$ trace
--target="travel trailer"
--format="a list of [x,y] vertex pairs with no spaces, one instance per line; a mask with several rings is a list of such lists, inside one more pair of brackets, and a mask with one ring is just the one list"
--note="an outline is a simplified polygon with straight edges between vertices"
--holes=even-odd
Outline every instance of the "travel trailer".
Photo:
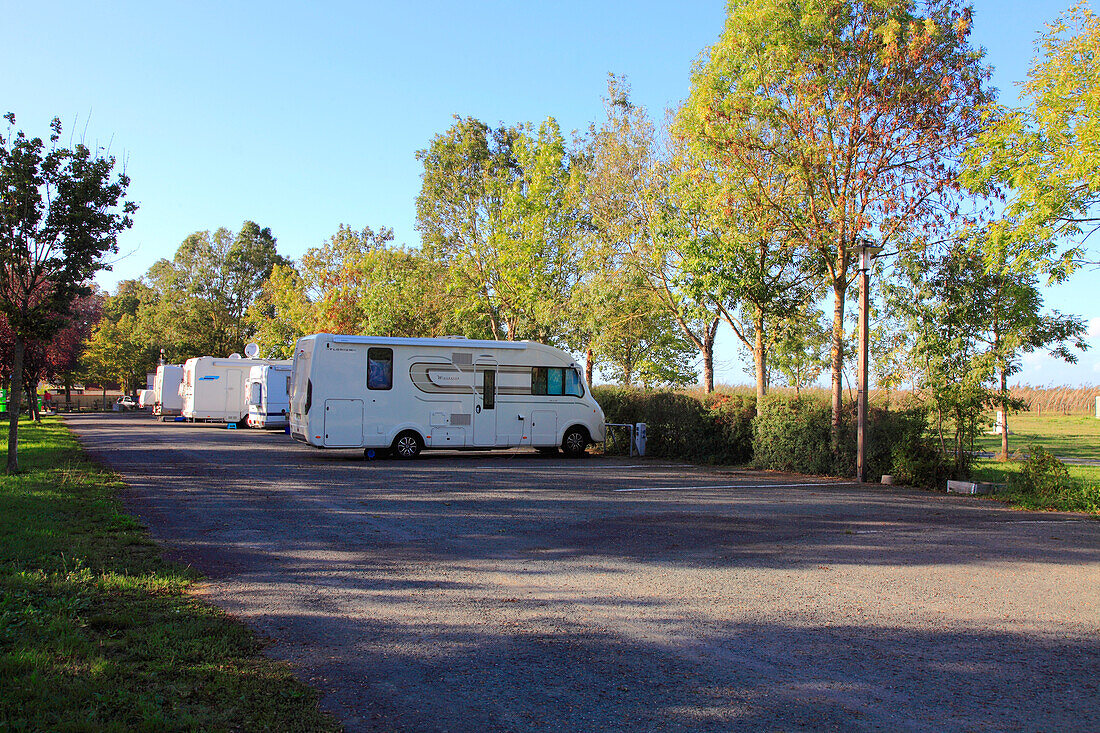
[[247,395],[245,387],[252,367],[269,365],[273,360],[241,358],[238,354],[225,358],[206,356],[188,359],[183,366],[183,381],[180,388],[182,399],[182,414],[188,421],[218,421],[243,425],[248,413]]
[[183,365],[159,365],[155,375],[153,393],[152,414],[162,421],[171,416],[181,415],[183,405],[181,391],[183,376]]
[[141,409],[151,409],[154,401],[154,391],[151,389],[143,389],[138,391],[138,407]]
[[570,456],[582,455],[589,444],[604,440],[604,416],[571,355],[559,349],[531,342],[482,341],[457,338],[388,338],[317,334],[298,339],[294,353],[290,416],[291,435],[298,440],[319,448],[361,448],[369,458],[385,450],[400,458],[413,458],[423,449],[482,449],[530,446],[548,453],[561,449]]
[[247,423],[250,428],[285,428],[288,424],[289,398],[292,369],[292,360],[273,362],[267,365],[258,365],[251,368],[246,387],[248,398],[248,410]]

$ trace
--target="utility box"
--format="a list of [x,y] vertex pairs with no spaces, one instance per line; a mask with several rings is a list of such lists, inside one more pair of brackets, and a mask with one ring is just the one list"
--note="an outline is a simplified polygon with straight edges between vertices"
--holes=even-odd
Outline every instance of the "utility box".
[[1095,417],[1100,419],[1100,395],[1095,396]]
[[647,428],[646,423],[637,423],[635,427],[635,446],[638,456],[645,456],[646,452]]

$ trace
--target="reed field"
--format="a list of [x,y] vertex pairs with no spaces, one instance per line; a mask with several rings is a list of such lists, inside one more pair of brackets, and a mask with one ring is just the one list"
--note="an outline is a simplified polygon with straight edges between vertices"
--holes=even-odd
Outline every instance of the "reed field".
[[1084,414],[1095,415],[1096,396],[1100,396],[1100,386],[1090,385],[1074,387],[1065,386],[1043,387],[1035,387],[1028,385],[1017,385],[1010,387],[1012,397],[1023,401],[1027,406],[1027,411],[1037,413]]

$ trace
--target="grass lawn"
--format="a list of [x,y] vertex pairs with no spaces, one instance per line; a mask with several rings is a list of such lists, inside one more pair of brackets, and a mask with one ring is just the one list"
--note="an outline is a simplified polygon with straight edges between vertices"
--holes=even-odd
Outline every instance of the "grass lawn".
[[[262,655],[263,643],[240,623],[187,594],[196,576],[180,566],[164,562],[142,526],[122,511],[118,500],[119,478],[86,459],[75,439],[57,418],[46,418],[40,426],[20,425],[20,463],[24,473],[14,476],[0,474],[0,690],[0,730],[335,730],[339,724],[318,710],[316,692],[295,680],[287,666]],[[0,454],[6,454],[6,439],[0,441]]]
[[[1087,415],[1064,415],[1056,413],[1039,414],[1028,412],[1012,415],[1008,418],[1010,455],[1017,450],[1025,451],[1028,444],[1034,443],[1042,446],[1054,455],[1063,458],[1100,459],[1100,419]],[[1000,453],[1001,439],[1000,435],[981,435],[976,444],[976,449]]]

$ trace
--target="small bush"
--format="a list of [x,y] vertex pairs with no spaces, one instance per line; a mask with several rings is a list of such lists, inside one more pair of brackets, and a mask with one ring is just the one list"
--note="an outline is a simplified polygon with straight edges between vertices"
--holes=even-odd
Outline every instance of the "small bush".
[[1032,444],[1028,446],[1028,456],[1023,465],[1020,472],[1012,477],[1009,488],[1015,491],[1035,494],[1045,499],[1052,499],[1065,492],[1069,485],[1069,472],[1064,463],[1040,446]]

